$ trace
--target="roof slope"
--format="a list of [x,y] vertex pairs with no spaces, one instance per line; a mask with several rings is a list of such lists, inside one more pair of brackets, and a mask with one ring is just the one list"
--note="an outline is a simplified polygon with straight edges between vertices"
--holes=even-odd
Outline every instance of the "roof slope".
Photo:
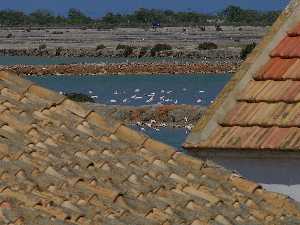
[[118,123],[107,120],[92,111],[86,109],[62,96],[22,79],[11,73],[0,71],[0,224],[132,224],[165,224],[190,224],[196,225],[209,224],[300,224],[300,214],[299,205],[287,197],[278,194],[267,192],[255,183],[246,180],[213,164],[189,157],[177,152],[168,146],[153,140]]
[[[239,87],[238,91],[231,89],[231,106],[226,108],[221,106],[215,110],[212,114],[222,111],[222,115],[215,123],[214,127],[205,138],[199,138],[200,129],[196,130],[188,139],[185,147],[189,148],[204,149],[239,149],[258,150],[262,149],[271,150],[281,150],[300,151],[300,38],[300,28],[299,1],[292,1],[293,7],[291,12],[289,7],[279,19],[268,36],[245,64],[246,69],[242,68],[240,72],[245,76],[232,86]],[[218,99],[222,101],[225,99]]]

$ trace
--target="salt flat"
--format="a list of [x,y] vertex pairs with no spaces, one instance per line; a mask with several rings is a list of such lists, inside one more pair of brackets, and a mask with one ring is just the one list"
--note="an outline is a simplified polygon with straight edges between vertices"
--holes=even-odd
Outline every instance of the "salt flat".
[[[48,48],[55,48],[59,47],[68,48],[95,48],[98,44],[103,44],[109,48],[115,49],[118,44],[128,44],[136,46],[144,46],[153,45],[157,43],[166,43],[171,44],[174,48],[190,50],[196,48],[199,43],[206,41],[213,41],[221,47],[239,47],[245,44],[259,41],[267,31],[269,27],[235,27],[228,26],[222,27],[223,31],[217,32],[214,27],[206,27],[206,31],[201,31],[200,27],[167,27],[159,29],[156,31],[149,27],[144,29],[140,28],[127,28],[105,29],[100,30],[96,29],[88,29],[44,28],[35,29],[26,27],[18,28],[0,28],[0,49],[13,49],[36,48],[41,44],[46,44]],[[7,36],[12,33],[12,37]]]

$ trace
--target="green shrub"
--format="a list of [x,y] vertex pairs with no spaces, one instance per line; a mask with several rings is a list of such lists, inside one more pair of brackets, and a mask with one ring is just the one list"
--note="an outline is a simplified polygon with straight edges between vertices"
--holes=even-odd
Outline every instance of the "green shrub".
[[56,50],[56,56],[60,56],[62,51],[63,51],[63,48],[61,47],[57,47]]
[[142,57],[147,54],[147,53],[151,48],[152,47],[144,46],[142,47],[141,47],[139,55],[139,57]]
[[201,50],[209,50],[216,49],[218,48],[217,44],[216,44],[212,42],[202,42],[204,43],[201,43],[198,45],[198,49]]
[[80,93],[66,93],[65,96],[67,96],[70,100],[78,102],[90,102],[94,103],[95,102],[94,99],[87,95]]
[[157,52],[166,51],[172,50],[172,46],[167,44],[156,44],[151,50],[151,56],[155,56]]
[[47,48],[46,44],[40,44],[39,46],[39,50],[43,50]]
[[217,30],[218,32],[223,31],[222,27],[219,25],[215,25],[216,32]]
[[105,48],[107,47],[105,45],[101,44],[100,44],[96,46],[96,50],[106,49]]
[[63,34],[63,31],[53,31],[52,34],[59,35],[59,34]]
[[128,45],[118,44],[116,48],[116,50],[127,49],[125,48],[132,47]]
[[126,57],[130,56],[133,52],[134,51],[134,47],[132,46],[119,44],[116,48],[116,50],[124,50],[123,52],[123,56]]
[[256,43],[254,42],[252,43],[247,45],[241,50],[240,57],[242,60],[245,60],[249,54],[253,51],[256,46]]

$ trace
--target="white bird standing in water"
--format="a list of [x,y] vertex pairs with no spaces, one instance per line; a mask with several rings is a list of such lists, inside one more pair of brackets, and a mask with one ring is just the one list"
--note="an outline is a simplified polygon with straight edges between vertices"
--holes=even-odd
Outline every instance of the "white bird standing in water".
[[151,121],[150,119],[150,123],[153,124],[157,123],[157,121],[152,119]]
[[153,101],[154,99],[153,95],[152,97],[147,100],[146,103],[149,103]]

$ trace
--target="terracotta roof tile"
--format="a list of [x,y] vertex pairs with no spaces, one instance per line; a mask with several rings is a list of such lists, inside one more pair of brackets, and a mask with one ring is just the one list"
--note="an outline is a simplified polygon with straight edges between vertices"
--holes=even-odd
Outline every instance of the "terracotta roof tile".
[[254,76],[254,79],[259,80],[283,80],[288,78],[290,77],[284,77],[284,76],[287,72],[297,61],[297,59],[295,58],[291,59],[273,58],[274,59],[270,59],[270,64],[268,64],[267,68],[261,70],[258,74]]
[[288,36],[293,37],[300,36],[300,24],[297,24],[299,25],[295,25],[297,26],[295,27],[289,31],[287,32]]
[[299,67],[300,69],[300,59],[297,59],[297,61],[281,76],[285,79],[299,80],[300,76]]
[[[287,104],[282,102],[278,103],[268,103],[264,102],[256,103],[251,103],[239,102],[231,112],[227,114],[226,118],[219,123],[225,126],[258,126],[267,127],[272,126],[291,127],[295,126],[296,127],[300,127],[299,121],[300,109],[300,103],[294,104]],[[239,110],[242,108],[244,110]]]
[[[257,73],[249,75],[250,80],[244,89],[239,93],[234,95],[236,102],[230,110],[227,110],[223,117],[218,119],[217,124],[217,128],[212,132],[208,138],[202,141],[193,140],[189,140],[189,143],[196,143],[191,147],[202,149],[249,149],[258,150],[262,149],[299,151],[300,139],[298,134],[300,127],[300,48],[300,24],[297,24],[277,45],[271,53],[265,64],[259,68]],[[193,135],[193,131],[191,137],[195,139],[200,135]]]
[[[265,217],[273,218],[275,224],[282,223],[282,215],[287,215],[292,224],[300,224],[300,210],[297,204],[285,197],[273,203],[275,197],[270,195],[259,186],[213,164],[180,153],[171,147],[125,127],[119,123],[101,116],[51,91],[31,84],[26,88],[15,88],[0,93],[0,105],[6,109],[0,112],[0,221],[6,224],[124,224],[238,224],[266,224]],[[225,148],[229,145],[234,147],[241,146],[252,131],[237,126],[220,128],[214,144]],[[1,84],[7,87],[6,82],[22,86],[22,79],[13,74],[0,72]],[[296,143],[296,138],[289,132],[283,143],[287,146]],[[16,93],[22,97],[18,98],[9,93]],[[237,135],[241,135],[242,140],[236,139]],[[252,212],[254,204],[256,213]]]
[[291,53],[298,47],[298,44],[300,40],[300,37],[290,37],[286,36],[279,44],[271,53],[270,56],[273,57],[281,57],[290,58]]

